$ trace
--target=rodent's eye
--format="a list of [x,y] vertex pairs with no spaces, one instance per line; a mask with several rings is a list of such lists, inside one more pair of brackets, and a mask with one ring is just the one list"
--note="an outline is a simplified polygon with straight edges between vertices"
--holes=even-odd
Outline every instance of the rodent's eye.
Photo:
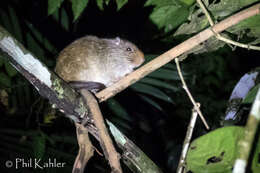
[[125,50],[127,51],[131,51],[133,50],[129,47]]

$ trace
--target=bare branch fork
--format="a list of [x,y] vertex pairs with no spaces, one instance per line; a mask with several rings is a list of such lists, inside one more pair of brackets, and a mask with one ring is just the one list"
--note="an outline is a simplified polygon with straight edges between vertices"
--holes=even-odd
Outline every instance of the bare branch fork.
[[198,113],[200,117],[207,129],[209,129],[209,127],[200,110],[200,104],[196,102],[195,101],[192,95],[187,86],[182,74],[178,58],[175,58],[175,61],[177,68],[178,73],[182,83],[184,89],[187,94],[193,105],[193,107],[191,119],[188,127],[187,130],[184,142],[183,143],[182,151],[180,159],[178,164],[177,173],[182,173],[185,167],[185,161],[190,143],[192,135],[195,125],[197,118]]
[[[86,127],[91,134],[99,140],[99,134],[94,124],[93,125],[92,113],[88,106],[88,100],[86,105],[81,97],[62,80],[49,70],[29,52],[3,29],[4,28],[0,27],[0,53],[4,53],[14,67],[28,79],[43,97],[49,99],[49,102],[66,114],[71,115],[70,118],[79,123],[86,114],[88,118],[86,123]],[[214,36],[214,32],[218,33],[236,24],[241,21],[257,14],[259,14],[260,2],[250,8],[246,9],[216,24],[211,28],[205,30],[194,36],[163,54],[127,76],[112,86],[103,90],[96,95],[99,99],[99,101],[103,101],[113,96],[138,80],[169,62],[173,59],[198,45],[213,36]],[[128,167],[136,172],[149,173],[156,173],[161,172],[159,168],[136,146],[129,140],[110,123],[108,123],[111,132],[116,140],[118,145],[123,151],[122,157],[127,160],[124,160]]]
[[182,84],[183,84],[183,88],[187,94],[193,105],[195,110],[196,110],[205,126],[207,129],[208,131],[209,129],[209,127],[201,111],[200,112],[199,103],[196,103],[190,91],[189,90],[187,85],[182,74],[180,67],[178,58],[175,58],[175,62],[177,67],[177,70],[181,80]]

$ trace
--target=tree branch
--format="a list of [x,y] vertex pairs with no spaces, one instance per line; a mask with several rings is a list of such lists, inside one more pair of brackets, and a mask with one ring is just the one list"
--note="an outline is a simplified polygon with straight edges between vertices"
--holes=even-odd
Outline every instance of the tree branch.
[[259,125],[260,119],[260,90],[259,88],[257,93],[250,112],[248,118],[245,128],[243,137],[239,140],[238,144],[239,148],[239,154],[235,162],[234,166],[233,173],[245,173],[251,149],[252,149],[253,143],[255,139],[256,133]]
[[100,139],[100,144],[104,153],[105,156],[108,160],[112,169],[112,173],[122,173],[122,170],[120,164],[120,157],[115,148],[107,130],[104,121],[103,116],[101,112],[97,101],[95,98],[89,91],[82,89],[80,92],[88,103],[89,110],[92,114],[93,115],[92,117],[94,121],[94,123],[97,128]]
[[107,123],[111,132],[113,135],[118,137],[114,139],[117,144],[123,151],[122,155],[123,161],[134,173],[140,172],[138,173],[162,173],[162,172],[139,148],[130,140],[117,129],[112,123],[107,120]]
[[194,129],[196,123],[198,112],[194,109],[196,108],[193,108],[192,113],[192,114],[187,130],[184,142],[183,143],[181,156],[179,161],[177,170],[176,172],[178,173],[182,173],[184,168],[185,168],[185,162],[188,151],[190,144],[190,143]]

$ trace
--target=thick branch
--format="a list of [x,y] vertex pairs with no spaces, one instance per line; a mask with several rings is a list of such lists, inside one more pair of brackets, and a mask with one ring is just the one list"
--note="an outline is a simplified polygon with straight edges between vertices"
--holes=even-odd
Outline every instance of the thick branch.
[[122,155],[123,161],[134,173],[163,173],[138,147],[130,140],[117,129],[112,123],[107,120],[107,124],[109,125],[109,128],[113,136],[116,136],[115,141],[117,144],[123,151]]
[[100,102],[104,101],[120,92],[132,84],[136,82],[150,73],[161,67],[169,62],[173,59],[192,49],[193,48],[213,36],[217,33],[221,32],[230,27],[238,23],[243,20],[260,13],[260,2],[252,7],[248,8],[216,24],[211,28],[209,28],[199,33],[185,41],[156,58],[143,66],[122,79],[110,87],[103,90],[96,94]]
[[260,90],[259,88],[257,93],[248,118],[244,133],[243,138],[241,138],[238,144],[239,148],[239,155],[235,162],[233,173],[242,173],[246,172],[246,168],[248,161],[249,156],[252,149],[253,144],[255,139],[256,133],[259,126],[260,118]]
[[97,101],[93,95],[88,91],[83,89],[82,91],[81,89],[81,94],[83,95],[85,99],[88,103],[89,110],[92,114],[92,117],[94,121],[94,123],[97,128],[100,139],[100,144],[104,153],[110,164],[113,173],[122,173],[122,170],[120,164],[120,157],[115,148],[113,145],[113,143],[107,131],[104,121],[103,116],[101,112]]

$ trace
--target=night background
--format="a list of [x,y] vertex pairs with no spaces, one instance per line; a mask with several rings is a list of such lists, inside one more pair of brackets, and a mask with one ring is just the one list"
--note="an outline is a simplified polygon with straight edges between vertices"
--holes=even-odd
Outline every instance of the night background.
[[[0,0],[0,25],[15,37],[24,47],[30,51],[43,63],[50,69],[54,70],[57,56],[62,49],[76,39],[88,35],[93,35],[103,38],[113,38],[118,36],[134,43],[145,53],[146,63],[149,61],[208,27],[208,25],[203,26],[200,22],[206,19],[202,12],[198,12],[199,8],[194,0],[90,0],[83,6],[73,10],[73,4],[67,0],[54,1],[32,0],[23,1],[15,0]],[[40,96],[35,88],[18,72],[10,65],[4,56],[0,53],[0,168],[5,172],[71,172],[78,149],[74,123],[57,110],[52,108],[48,101]],[[178,164],[183,142],[191,115],[193,106],[183,88],[178,75],[174,60],[129,87],[119,94],[100,104],[103,116],[111,121],[149,157],[165,173],[175,172]],[[210,46],[211,42],[207,43],[202,52],[191,54],[181,63],[182,71],[188,86],[196,101],[201,104],[201,109],[212,131],[227,124],[244,125],[252,103],[239,103],[239,112],[234,121],[224,122],[229,99],[233,89],[240,79],[246,73],[259,70],[260,62],[260,52],[236,47],[225,44],[219,41],[215,47]],[[235,41],[259,45],[260,41],[260,18],[258,14],[252,21],[248,20],[240,25],[229,28],[224,34]],[[60,162],[65,162],[66,166],[62,168],[39,169],[27,168],[18,169],[5,167],[6,160],[15,160],[15,158],[40,158],[44,160],[55,157]],[[222,5],[220,0],[212,8],[212,14],[215,20],[220,21],[258,2],[257,0],[247,0],[240,3],[235,0],[225,1],[231,4]],[[86,166],[85,172],[111,172],[108,162],[96,152]],[[200,119],[198,118],[192,140],[208,133]],[[175,34],[180,32],[179,27],[186,23],[192,24],[197,22],[198,27],[192,28],[188,34]],[[98,142],[90,135],[91,140],[96,148],[102,152]],[[121,163],[124,173],[131,172],[128,167]],[[252,88],[259,87],[257,81]],[[79,0],[73,3],[85,4]],[[260,163],[258,159],[258,170],[260,170]],[[257,169],[252,168],[251,172],[256,172]],[[214,1],[208,1],[211,6]],[[255,94],[249,96],[254,98]],[[255,144],[255,149],[259,145]]]

